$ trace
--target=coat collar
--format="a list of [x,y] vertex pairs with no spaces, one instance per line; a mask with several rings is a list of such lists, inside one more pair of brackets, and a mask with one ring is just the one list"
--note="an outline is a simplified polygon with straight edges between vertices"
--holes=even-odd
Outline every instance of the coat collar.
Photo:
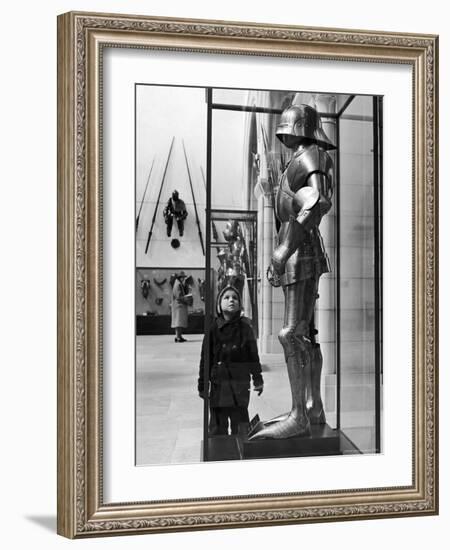
[[222,329],[225,325],[232,324],[233,324],[240,320],[241,316],[242,315],[236,315],[236,316],[229,320],[226,320],[223,316],[217,317],[217,325],[219,329]]

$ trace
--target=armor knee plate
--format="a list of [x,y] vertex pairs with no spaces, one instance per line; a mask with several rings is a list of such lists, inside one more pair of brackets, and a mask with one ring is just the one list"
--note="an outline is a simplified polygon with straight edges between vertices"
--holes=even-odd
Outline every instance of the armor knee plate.
[[289,327],[283,327],[278,334],[278,338],[287,356],[295,354],[295,327],[287,326]]
[[283,327],[279,333],[278,338],[282,346],[287,357],[291,356],[296,355],[300,352],[306,352],[310,346],[310,343],[307,338],[298,331],[298,327],[289,326],[287,327]]
[[303,368],[309,364],[311,364],[311,358],[312,346],[311,342],[305,334],[301,330],[301,323],[300,325],[283,327],[279,333],[278,337],[284,351],[286,362],[290,358],[294,358],[299,367]]

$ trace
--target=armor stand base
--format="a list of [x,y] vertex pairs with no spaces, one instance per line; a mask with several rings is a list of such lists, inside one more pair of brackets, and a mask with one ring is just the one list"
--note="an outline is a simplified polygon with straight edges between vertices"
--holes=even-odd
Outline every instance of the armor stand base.
[[[280,458],[302,456],[317,456],[334,455],[358,453],[361,452],[354,445],[337,430],[333,430],[328,424],[311,425],[310,434],[286,439],[261,439],[253,440],[248,438],[245,425],[240,430],[238,436],[238,443],[240,454],[242,459],[272,458]],[[264,424],[261,422],[261,430]]]
[[205,443],[208,447],[208,461],[212,461],[283,458],[307,456],[325,456],[355,454],[362,453],[341,431],[332,429],[329,425],[325,424],[311,426],[311,435],[281,440],[262,440],[252,441],[248,439],[248,423],[239,425],[239,433],[235,435],[209,437],[206,442],[201,442],[202,449]]

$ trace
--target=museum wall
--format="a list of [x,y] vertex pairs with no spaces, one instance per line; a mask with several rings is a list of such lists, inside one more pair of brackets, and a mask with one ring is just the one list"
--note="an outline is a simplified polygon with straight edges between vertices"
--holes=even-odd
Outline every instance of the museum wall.
[[441,516],[248,529],[68,541],[56,535],[56,140],[56,15],[74,9],[247,21],[377,30],[440,33],[441,67],[446,68],[450,54],[450,35],[446,5],[436,0],[395,4],[386,0],[371,4],[350,0],[339,3],[325,0],[319,4],[286,0],[283,4],[230,0],[225,3],[205,3],[200,0],[144,3],[136,0],[50,0],[44,3],[19,0],[3,6],[3,29],[1,34],[2,72],[1,102],[2,106],[2,195],[0,217],[3,257],[1,275],[2,344],[1,355],[3,389],[0,409],[2,420],[1,486],[2,547],[47,550],[67,548],[109,548],[208,549],[252,548],[268,550],[282,546],[343,550],[391,548],[400,542],[407,550],[420,550],[430,546],[438,550],[446,548],[450,530],[449,461],[450,439],[449,432],[450,404],[445,394],[450,385],[448,329],[450,321],[447,306],[450,296],[445,280],[450,264],[446,235],[450,234],[450,218],[446,211],[450,198],[450,173],[445,153],[450,146],[450,133],[448,129],[450,84],[448,71],[442,69],[440,77],[441,112],[441,249],[440,266],[443,276],[440,290],[441,310],[441,458]]
[[[207,112],[204,88],[142,86],[137,86],[136,98],[137,110],[136,201],[136,212],[140,214],[136,238],[136,266],[141,267],[204,267],[205,259],[202,251],[199,230],[204,244],[206,240],[205,216],[206,198],[206,122]],[[243,209],[246,190],[243,184],[244,141],[246,121],[246,112],[214,111],[212,118],[212,185],[211,204],[214,209]],[[178,191],[181,199],[185,202],[188,216],[185,222],[184,235],[180,235],[175,223],[170,237],[167,236],[163,215],[164,208],[174,189]],[[246,92],[239,92],[232,94],[235,101],[246,104]],[[174,248],[171,244],[172,237],[180,240],[180,247]],[[152,230],[150,243],[145,253],[150,230]],[[221,101],[218,95],[213,101]],[[195,209],[198,216],[198,226]]]
[[[136,96],[137,143],[136,168],[136,211],[140,214],[136,237],[136,267],[170,267],[175,268],[204,267],[205,261],[201,245],[195,213],[196,207],[203,239],[205,242],[205,218],[206,190],[201,170],[205,171],[206,161],[206,107],[204,89],[142,85],[137,87]],[[176,223],[173,224],[171,237],[167,236],[163,213],[164,209],[174,190],[179,192],[180,199],[185,202],[188,216],[184,224],[184,234],[180,236]],[[179,240],[180,244],[177,249],[171,245],[173,237]],[[152,232],[147,252],[145,252],[150,231]]]

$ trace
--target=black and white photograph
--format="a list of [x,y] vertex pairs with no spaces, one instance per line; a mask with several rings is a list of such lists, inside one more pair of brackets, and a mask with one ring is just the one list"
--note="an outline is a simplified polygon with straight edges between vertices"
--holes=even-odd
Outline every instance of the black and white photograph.
[[450,125],[449,20],[445,2],[411,0],[407,5],[386,0],[370,5],[354,0],[312,2],[208,1],[21,0],[3,4],[2,51],[2,262],[2,524],[4,549],[65,550],[71,547],[86,550],[270,550],[279,549],[388,550],[399,542],[407,550],[445,547],[450,525],[450,431],[449,368],[450,286],[444,282],[450,267],[449,163]]
[[383,454],[383,224],[383,96],[320,91],[243,89],[163,85],[144,82],[135,84],[135,333],[135,465],[141,466],[302,457]]
[[[99,13],[68,12],[58,17],[58,518],[58,533],[69,538],[274,526],[315,528],[314,524],[418,516],[438,514],[438,178],[438,35],[430,34],[282,24]],[[317,544],[317,537],[295,540]],[[343,540],[368,540],[366,534]]]

